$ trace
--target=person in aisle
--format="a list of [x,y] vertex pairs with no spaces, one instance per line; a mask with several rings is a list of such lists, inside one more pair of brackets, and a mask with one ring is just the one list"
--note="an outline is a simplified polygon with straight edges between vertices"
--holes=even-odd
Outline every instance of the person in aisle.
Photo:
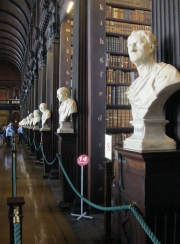
[[18,130],[19,139],[17,143],[19,144],[23,144],[22,143],[23,129],[21,125],[19,123],[18,126],[18,128],[17,132]]
[[164,104],[169,97],[176,91],[180,89],[180,74],[176,68],[169,64],[163,63],[157,63],[154,58],[157,45],[156,37],[149,31],[140,30],[136,31],[133,31],[129,37],[127,43],[129,56],[132,63],[136,65],[139,75],[139,77],[131,84],[126,93],[132,107],[133,119],[154,118],[156,117],[160,118],[164,118],[163,109]]
[[13,124],[14,123],[10,123],[10,127],[14,133],[15,130]]
[[61,123],[64,122],[70,121],[70,115],[77,112],[77,107],[76,103],[73,99],[68,97],[68,93],[69,93],[68,89],[66,87],[62,87],[57,90],[57,97],[58,99],[61,103],[59,109],[59,122],[61,127]]
[[4,143],[7,144],[6,130],[7,126],[5,125],[4,124],[3,131],[4,139]]
[[11,123],[7,126],[6,131],[7,145],[7,147],[11,147],[11,139],[14,133],[14,132],[11,127]]

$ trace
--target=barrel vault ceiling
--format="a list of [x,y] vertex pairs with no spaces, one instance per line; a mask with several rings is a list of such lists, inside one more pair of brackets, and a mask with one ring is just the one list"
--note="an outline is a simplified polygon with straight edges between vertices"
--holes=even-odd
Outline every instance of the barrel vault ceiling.
[[29,33],[31,26],[31,19],[33,7],[34,0],[0,0],[0,61],[3,62],[5,61],[14,64],[18,68],[21,73],[24,65],[25,59],[28,42]]

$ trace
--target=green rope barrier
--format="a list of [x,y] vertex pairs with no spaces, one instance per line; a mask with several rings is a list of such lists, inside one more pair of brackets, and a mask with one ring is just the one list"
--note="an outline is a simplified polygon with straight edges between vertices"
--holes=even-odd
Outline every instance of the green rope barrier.
[[12,154],[12,196],[15,197],[16,197],[17,188],[16,179],[16,140],[15,135],[13,135],[13,139],[12,152],[11,150]]
[[43,149],[43,145],[41,145],[41,149],[42,155],[47,164],[51,165],[54,164],[55,160],[56,162],[57,156],[56,156],[52,162],[48,162],[44,153]]
[[16,222],[15,224],[14,222],[14,244],[21,244],[21,234],[20,227],[20,223]]
[[91,206],[97,209],[104,211],[110,211],[125,210],[131,210],[144,230],[149,237],[152,241],[155,244],[161,244],[157,239],[155,235],[153,233],[149,228],[145,222],[143,218],[135,207],[134,205],[125,205],[121,206],[107,207],[103,207],[95,204],[91,202],[87,199],[82,196],[75,188],[69,178],[62,164],[62,161],[59,155],[57,155],[57,156],[59,160],[60,166],[67,180],[71,187],[78,196],[85,202]]
[[58,158],[60,166],[62,170],[64,175],[65,175],[66,179],[73,190],[82,200],[91,206],[99,210],[106,211],[116,211],[127,210],[131,210],[134,215],[146,233],[154,244],[161,244],[153,233],[147,225],[144,220],[142,216],[135,207],[134,204],[128,205],[117,206],[109,207],[103,207],[98,205],[91,202],[87,199],[82,196],[76,189],[69,178],[62,164],[62,162],[61,158],[59,154],[57,154],[55,158],[52,162],[48,162],[46,158],[43,150],[43,146],[41,144],[41,149],[43,157],[45,160],[47,164],[53,164],[57,158]]
[[16,161],[15,152],[13,152],[12,161],[12,190],[13,188],[12,196],[15,197],[16,197],[17,188],[16,183]]
[[29,136],[28,139],[28,141],[31,147],[33,145],[33,141],[31,144],[31,140]]
[[34,140],[33,139],[33,143],[36,151],[39,151],[41,148],[41,144],[40,144],[38,149]]

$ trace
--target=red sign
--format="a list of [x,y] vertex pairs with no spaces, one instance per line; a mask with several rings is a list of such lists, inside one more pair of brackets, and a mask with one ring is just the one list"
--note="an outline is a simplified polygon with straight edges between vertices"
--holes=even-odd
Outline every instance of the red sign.
[[86,166],[84,165],[88,164],[89,160],[89,157],[87,155],[83,154],[84,155],[80,155],[77,160],[78,165],[81,166]]

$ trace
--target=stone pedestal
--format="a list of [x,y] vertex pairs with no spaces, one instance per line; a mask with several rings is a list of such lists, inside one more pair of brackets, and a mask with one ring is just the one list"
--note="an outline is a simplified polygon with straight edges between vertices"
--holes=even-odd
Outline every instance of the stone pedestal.
[[[76,188],[77,190],[78,172],[78,168],[76,152],[76,134],[66,133],[56,133],[57,136],[58,134],[59,140],[59,152],[58,152],[61,156],[62,160],[62,164],[66,172],[72,183]],[[63,201],[59,203],[59,206],[61,210],[65,210],[70,208],[73,202],[73,200],[76,194],[75,193],[67,181],[61,169],[60,170],[60,176],[62,187],[62,193]]]
[[34,137],[34,131],[31,129],[29,129],[30,142],[30,146],[31,154],[34,154],[35,153],[35,149],[33,141]]
[[51,130],[48,124],[44,124],[44,126],[43,124],[41,129],[40,127],[40,131],[51,131]]
[[[53,158],[52,160],[52,132],[50,131],[41,131],[41,140],[44,156],[45,154],[46,159],[48,162],[52,162]],[[44,158],[43,159],[43,164],[44,170],[43,177],[45,178],[49,177],[51,169],[52,169],[52,165],[47,164]]]
[[[112,183],[112,205],[120,205],[131,204],[134,200],[137,204],[137,207],[144,218],[145,221],[160,242],[161,243],[179,243],[180,237],[180,229],[179,225],[180,217],[180,150],[173,150],[144,152],[144,153],[130,151],[120,148],[115,148],[115,177]],[[114,217],[113,218],[112,232],[118,237],[121,243],[126,244],[132,243],[137,244],[141,243],[146,244],[151,244],[152,242],[147,236],[131,211],[121,211],[117,212],[113,212]]]
[[74,133],[74,129],[72,127],[72,122],[61,122],[60,124],[60,128],[57,129],[57,133]]
[[165,131],[165,126],[168,122],[167,120],[161,119],[144,119],[140,120],[135,120],[131,121],[131,122],[134,127],[134,132],[132,136],[128,138],[127,137],[123,143],[123,148],[125,149],[142,152],[148,151],[167,150],[171,150],[176,149],[176,142],[172,139],[167,136],[164,131]]
[[34,131],[34,139],[36,147],[35,153],[36,155],[36,161],[34,162],[39,163],[40,163],[41,158],[42,160],[42,155],[40,146],[41,140],[41,134],[39,130],[39,129],[35,130]]

